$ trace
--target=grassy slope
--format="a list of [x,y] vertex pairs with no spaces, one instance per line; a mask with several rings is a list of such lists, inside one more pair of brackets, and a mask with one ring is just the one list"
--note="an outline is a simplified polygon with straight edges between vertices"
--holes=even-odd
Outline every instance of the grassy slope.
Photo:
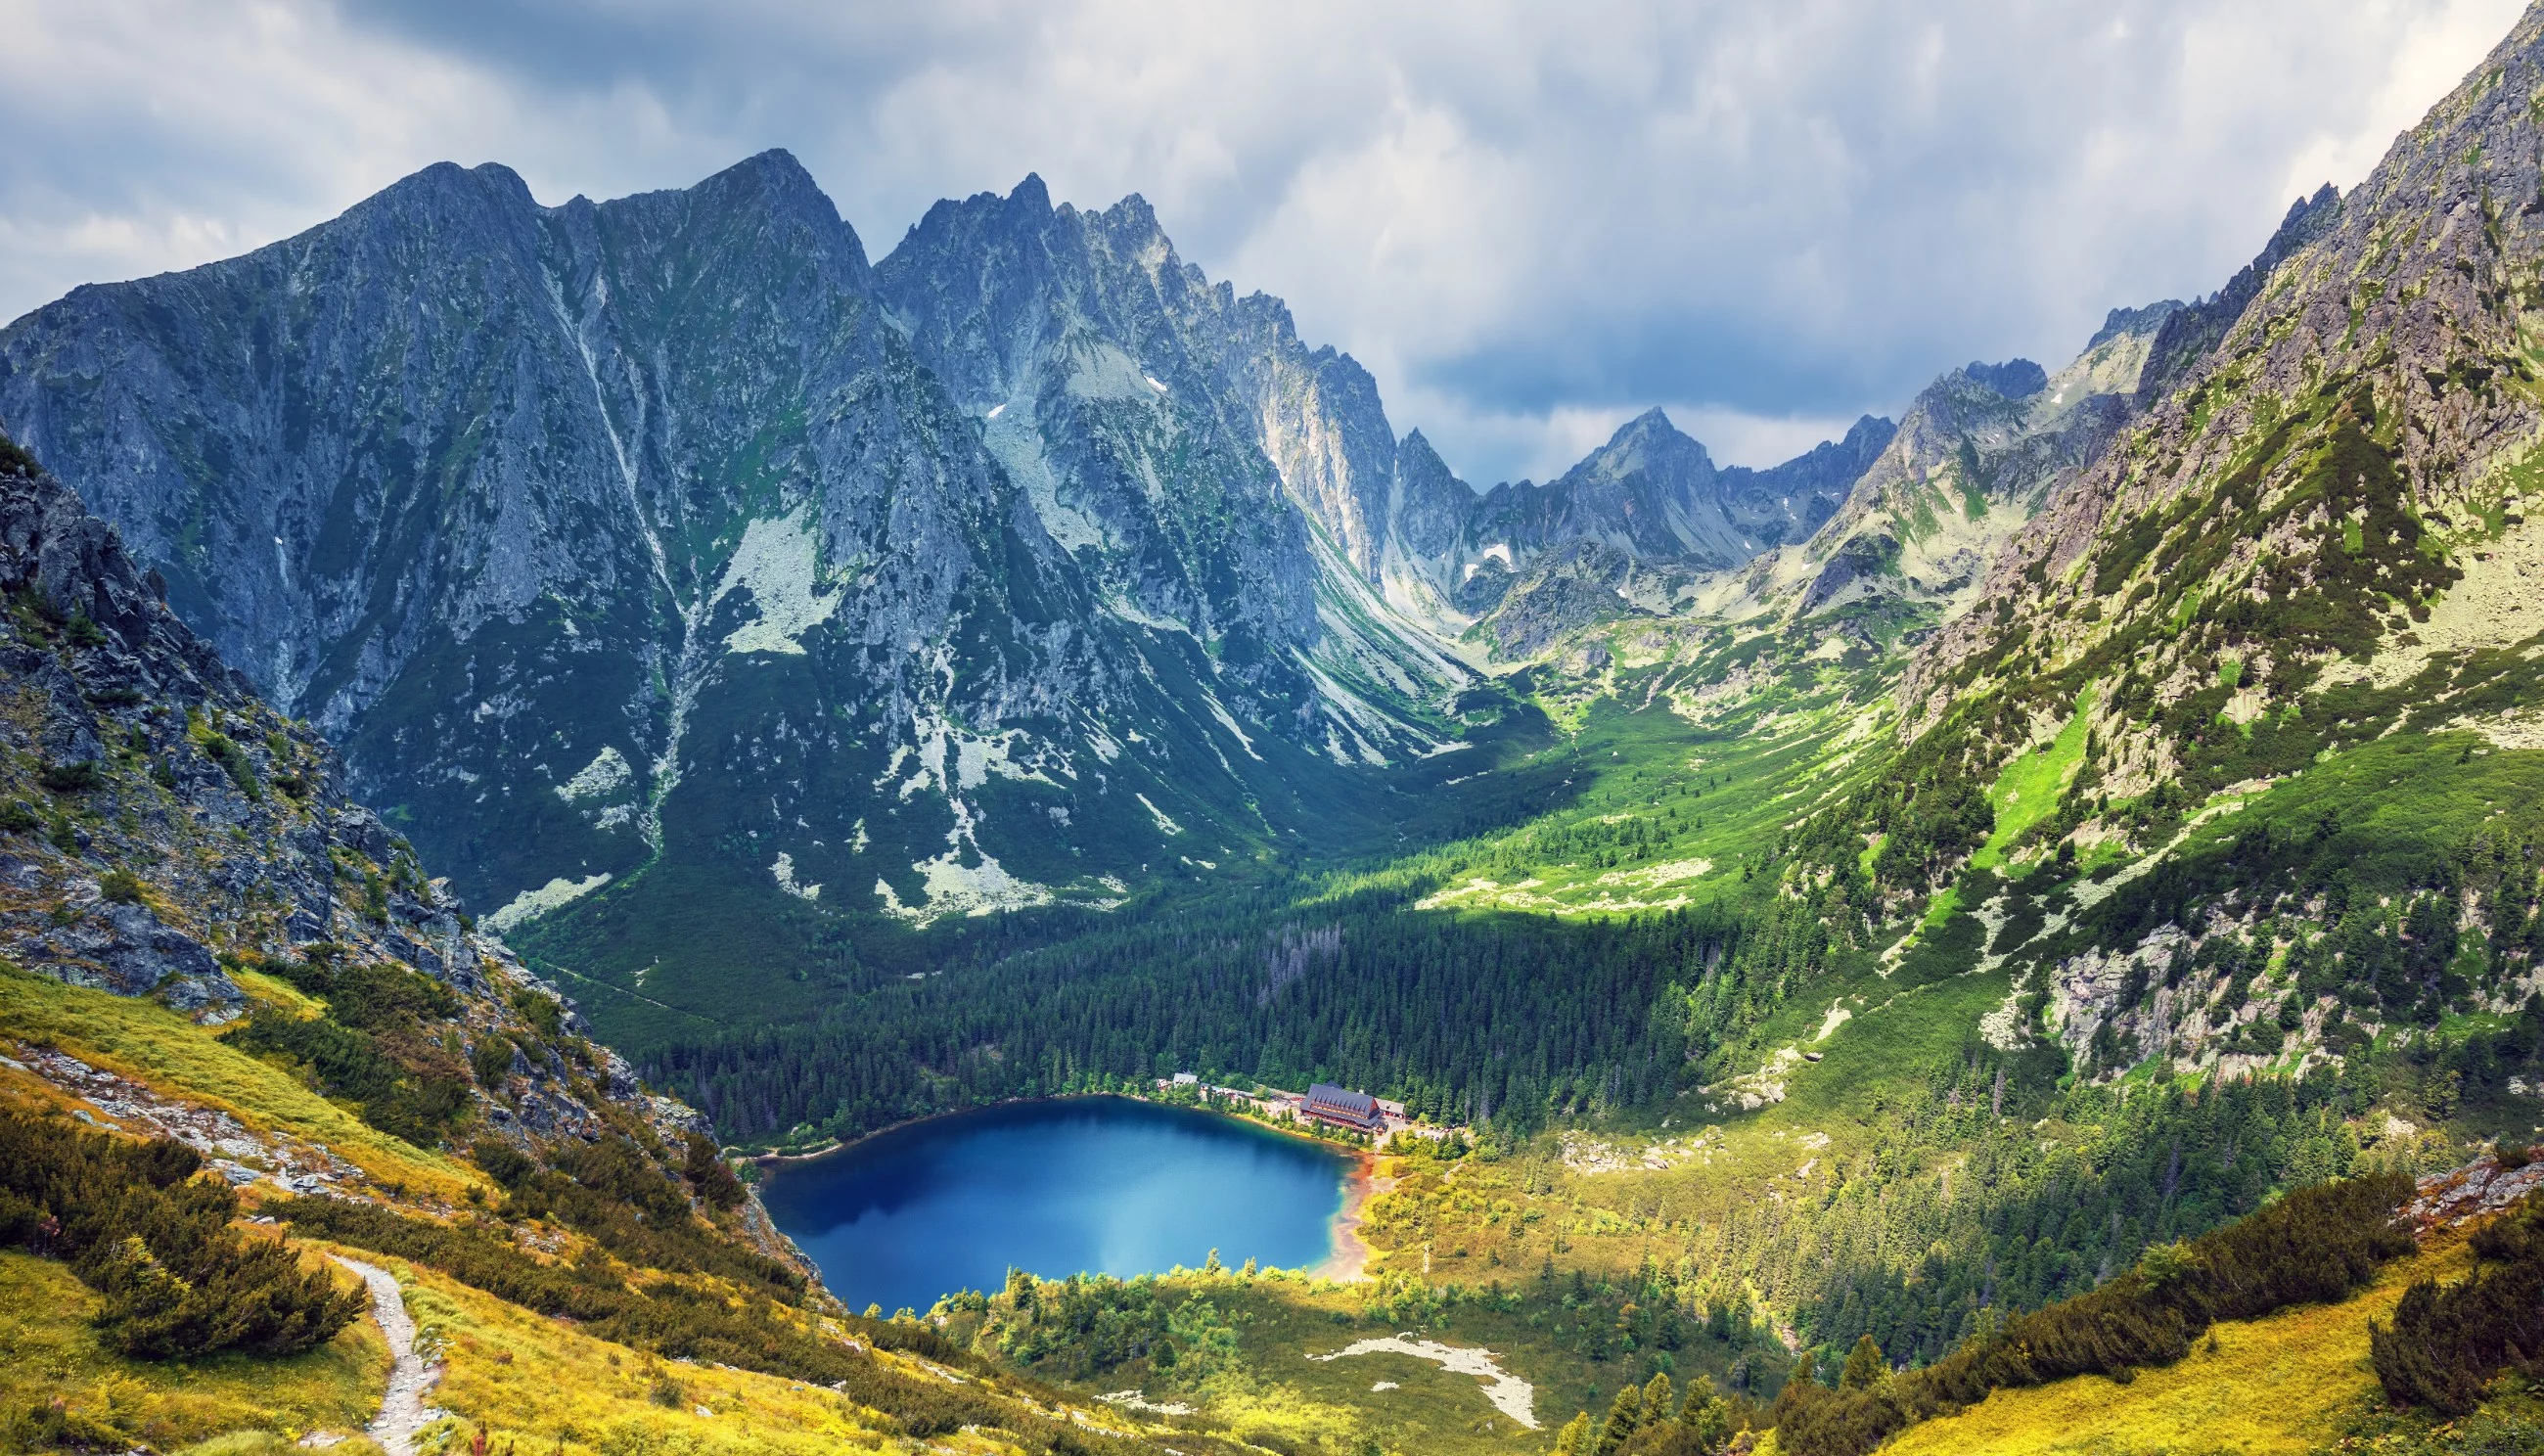
[[[50,1046],[174,1097],[229,1112],[252,1130],[278,1132],[327,1147],[379,1181],[399,1183],[423,1197],[456,1198],[468,1187],[492,1188],[478,1173],[437,1152],[423,1150],[366,1125],[353,1112],[322,1096],[279,1068],[237,1050],[189,1018],[154,1002],[121,998],[0,966],[0,1038],[31,1045]],[[0,1085],[40,1100],[54,1101],[48,1083],[0,1067]],[[256,977],[251,988],[260,997],[270,995],[271,978]]]
[[[534,1315],[407,1261],[355,1252],[394,1272],[421,1332],[442,1347],[446,1371],[432,1400],[462,1417],[428,1427],[419,1445],[427,1452],[465,1450],[471,1430],[483,1427],[498,1450],[508,1437],[523,1448],[585,1456],[595,1452],[674,1450],[707,1456],[711,1453],[810,1453],[881,1448],[890,1423],[829,1392],[781,1378],[719,1366],[667,1361],[579,1334],[567,1324]],[[948,1448],[974,1452],[997,1448],[975,1436],[944,1437]],[[654,1397],[663,1379],[677,1389],[678,1404],[667,1407]]]
[[[1523,1317],[1468,1305],[1431,1316],[1374,1305],[1370,1288],[1276,1272],[1258,1277],[1181,1273],[1160,1281],[1166,1302],[1207,1299],[1237,1332],[1238,1360],[1195,1385],[1162,1379],[1137,1359],[1082,1385],[1087,1394],[1140,1388],[1152,1402],[1197,1404],[1209,1423],[1249,1439],[1301,1443],[1308,1449],[1359,1451],[1374,1443],[1385,1450],[1462,1456],[1542,1448],[1589,1388],[1585,1368],[1534,1344]],[[1411,1356],[1381,1351],[1331,1361],[1307,1358],[1400,1333],[1494,1352],[1502,1369],[1534,1385],[1541,1431],[1530,1435],[1485,1400],[1481,1381]]]
[[0,1251],[0,1410],[15,1415],[60,1397],[72,1412],[134,1431],[165,1451],[240,1427],[279,1429],[291,1437],[311,1429],[359,1430],[377,1409],[389,1364],[386,1345],[368,1321],[350,1326],[328,1344],[298,1356],[278,1360],[229,1354],[192,1362],[153,1362],[122,1357],[104,1348],[87,1321],[102,1301],[59,1262],[13,1251]]
[[2089,734],[2093,695],[2090,687],[2080,695],[2076,710],[2053,740],[2010,763],[1989,790],[1988,799],[1995,814],[1995,826],[1987,843],[1971,856],[1972,869],[1991,868],[2003,863],[2006,850],[2017,838],[2049,815],[2082,760],[2085,740]]
[[2204,1344],[2173,1367],[2143,1372],[2125,1387],[2101,1376],[2080,1377],[2032,1389],[2000,1391],[1961,1415],[1913,1427],[1884,1449],[1900,1456],[2132,1456],[2136,1453],[2233,1451],[2265,1456],[2320,1450],[2335,1443],[2363,1407],[2382,1402],[2367,1356],[2369,1321],[2387,1319],[2405,1289],[2418,1278],[2459,1278],[2472,1263],[2465,1244],[2457,1238],[2389,1266],[2368,1289],[2340,1305],[2301,1307],[2260,1321],[2217,1325],[2213,1351]]
[[1569,801],[1510,829],[1397,858],[1379,874],[1434,876],[1442,887],[1426,904],[1460,910],[1508,909],[1559,915],[1627,914],[1716,899],[1734,887],[1743,862],[1767,851],[1787,826],[1853,782],[1879,755],[1863,753],[1882,708],[1863,700],[1871,684],[1856,670],[1803,670],[1727,702],[1698,702],[1689,691],[1691,669],[1662,666],[1621,672],[1548,704],[1567,729],[1561,738],[1511,767],[1558,772]]

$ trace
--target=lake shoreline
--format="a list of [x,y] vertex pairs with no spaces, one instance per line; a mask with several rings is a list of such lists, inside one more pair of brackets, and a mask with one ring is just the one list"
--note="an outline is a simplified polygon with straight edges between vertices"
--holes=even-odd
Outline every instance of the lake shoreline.
[[1370,1277],[1366,1269],[1375,1253],[1360,1236],[1369,1200],[1392,1188],[1395,1179],[1377,1176],[1377,1156],[1373,1150],[1356,1150],[1352,1173],[1346,1179],[1343,1204],[1332,1220],[1331,1232],[1332,1250],[1323,1261],[1305,1271],[1310,1277],[1341,1283],[1366,1282]]
[[1342,1201],[1327,1220],[1329,1248],[1324,1257],[1294,1270],[1305,1277],[1340,1283],[1367,1281],[1367,1266],[1377,1254],[1360,1236],[1369,1200],[1391,1189],[1394,1179],[1379,1177],[1377,1150],[1335,1142],[1295,1126],[1287,1126],[1214,1105],[1191,1105],[1118,1091],[1009,1098],[909,1118],[845,1140],[835,1139],[820,1147],[802,1151],[746,1154],[736,1160],[773,1173],[823,1162],[885,1137],[936,1123],[994,1110],[1111,1099],[1170,1111],[1188,1111],[1332,1152],[1347,1163],[1341,1180]]
[[1334,1142],[1306,1131],[1205,1104],[1191,1105],[1144,1096],[1134,1092],[1103,1092],[1007,1098],[902,1120],[844,1140],[835,1139],[810,1151],[741,1154],[734,1160],[771,1169],[815,1162],[898,1132],[938,1121],[1000,1108],[1063,1102],[1115,1098],[1147,1105],[1208,1114],[1335,1151],[1344,1157],[1374,1158],[1375,1150]]

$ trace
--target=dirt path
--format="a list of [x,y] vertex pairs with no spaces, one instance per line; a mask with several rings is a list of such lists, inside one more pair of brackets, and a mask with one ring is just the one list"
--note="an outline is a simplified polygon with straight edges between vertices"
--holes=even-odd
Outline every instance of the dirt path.
[[437,1368],[428,1368],[415,1351],[416,1329],[394,1278],[384,1269],[334,1254],[334,1261],[361,1277],[369,1289],[374,1317],[393,1354],[393,1363],[381,1410],[366,1431],[391,1456],[415,1456],[415,1438],[421,1427],[443,1413],[427,1411],[423,1398],[439,1376]]

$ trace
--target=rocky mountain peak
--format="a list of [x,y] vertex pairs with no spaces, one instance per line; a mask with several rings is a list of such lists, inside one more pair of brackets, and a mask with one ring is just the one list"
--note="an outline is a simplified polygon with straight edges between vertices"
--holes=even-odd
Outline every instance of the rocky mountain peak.
[[2018,358],[1994,364],[1974,361],[1957,371],[1969,379],[2012,400],[2027,400],[2047,387],[2048,373],[2037,364],[2026,359]]
[[2116,307],[2109,310],[2103,326],[2089,340],[2088,351],[2125,336],[2152,336],[2170,315],[2184,306],[2180,299],[2165,299],[2138,307]]
[[1568,480],[1591,473],[1619,476],[1637,470],[1664,471],[1683,483],[1707,477],[1715,467],[1704,445],[1677,429],[1663,409],[1654,406],[1621,426],[1604,445],[1573,467],[1562,479]]

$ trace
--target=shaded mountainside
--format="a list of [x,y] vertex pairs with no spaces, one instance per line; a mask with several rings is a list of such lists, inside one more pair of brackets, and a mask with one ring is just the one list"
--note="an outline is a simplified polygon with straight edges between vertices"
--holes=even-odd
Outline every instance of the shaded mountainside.
[[[682,1104],[646,1092],[563,1000],[475,928],[401,841],[347,798],[335,755],[305,727],[271,710],[175,617],[110,528],[0,438],[0,1237],[2,1438],[14,1449],[176,1448],[229,1430],[262,1451],[308,1427],[360,1427],[388,1376],[357,1283],[339,1279],[308,1240],[392,1266],[436,1361],[422,1446],[446,1450],[466,1428],[576,1449],[811,1450],[814,1442],[1069,1452],[1156,1450],[1135,1426],[1006,1379],[916,1326],[850,1317],[824,1293]],[[537,1390],[511,1378],[515,1366],[542,1372]],[[1229,1449],[1196,1432],[1179,1449]]]
[[0,414],[167,578],[172,603],[278,703],[343,739],[356,787],[512,925],[648,868],[756,899],[781,921],[805,906],[881,925],[1060,904],[1110,905],[1204,862],[1386,835],[1357,812],[1371,772],[1444,746],[1477,678],[1460,651],[1517,656],[1587,619],[1579,608],[1534,602],[1472,650],[1453,642],[1540,561],[1609,579],[1620,562],[1653,580],[1627,595],[1666,610],[1694,579],[1818,527],[1890,436],[1878,420],[1777,470],[1724,469],[1654,414],[1557,481],[1474,494],[1415,436],[1395,441],[1369,375],[1347,356],[1304,345],[1278,299],[1236,293],[1183,263],[1139,198],[1097,213],[1052,203],[1039,182],[935,207],[879,266],[790,156],[772,151],[682,191],[542,208],[506,168],[432,167],[294,239],[184,274],[80,289],[0,334]]
[[298,238],[192,273],[81,291],[12,327],[0,347],[0,413],[169,577],[172,598],[281,702],[345,738],[357,784],[477,895],[528,915],[661,859],[797,900],[913,920],[1064,901],[1115,902],[1188,824],[1206,859],[1244,858],[1287,826],[1325,824],[1353,770],[1431,741],[1403,718],[1464,679],[1434,654],[1363,652],[1347,674],[1304,658],[1328,632],[1297,518],[1277,507],[1278,478],[1249,438],[1219,428],[1207,399],[1179,413],[1141,372],[1185,373],[1071,334],[1082,371],[1056,373],[1052,435],[1073,482],[1172,465],[1175,497],[1137,526],[1117,514],[1114,564],[1082,566],[1046,525],[1061,509],[998,425],[963,408],[894,323],[857,240],[791,158],[771,152],[682,192],[543,209],[506,169],[434,167]]

